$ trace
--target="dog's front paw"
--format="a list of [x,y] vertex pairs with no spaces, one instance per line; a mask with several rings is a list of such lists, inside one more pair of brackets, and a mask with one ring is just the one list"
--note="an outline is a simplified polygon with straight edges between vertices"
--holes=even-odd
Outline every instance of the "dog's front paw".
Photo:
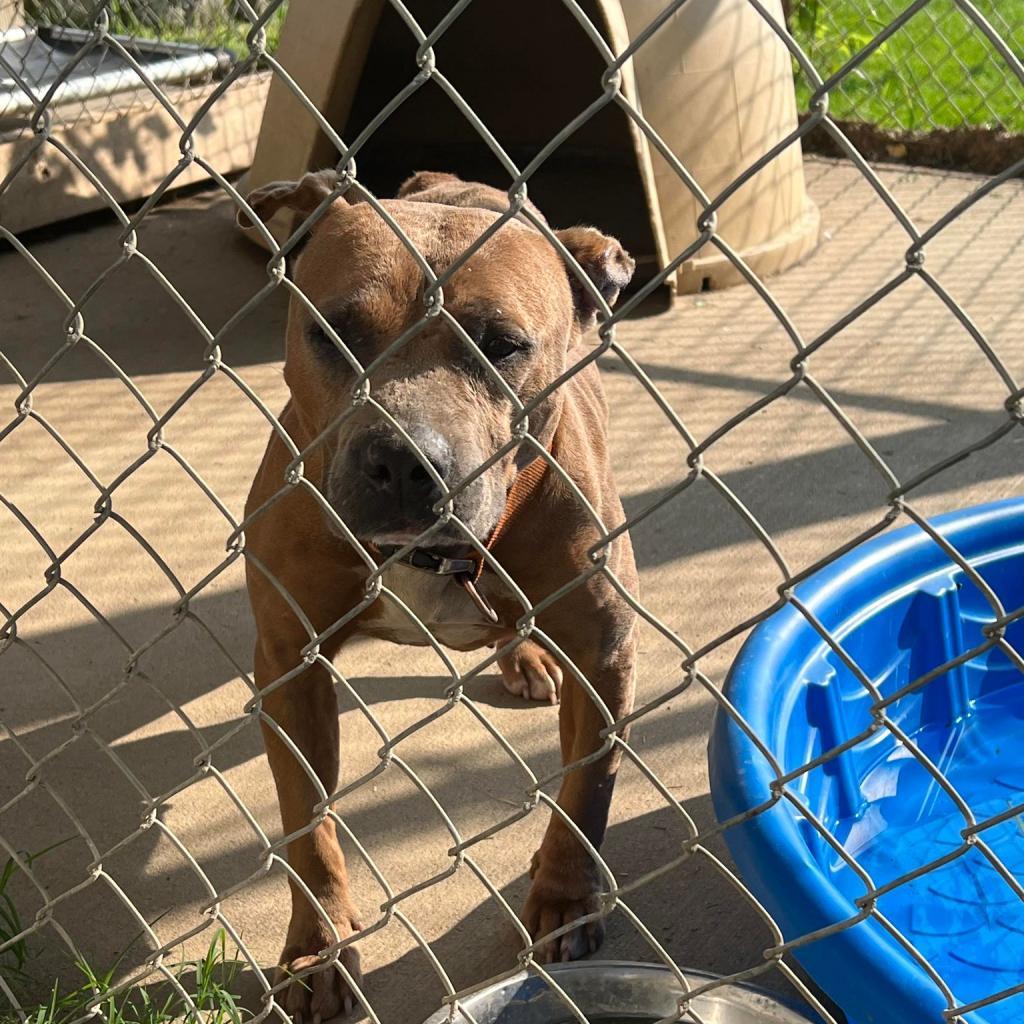
[[[561,870],[547,872],[539,854],[534,857],[531,873],[533,880],[523,913],[524,923],[536,943],[556,930],[597,912],[600,908],[600,891],[595,872],[584,867],[579,871],[571,874]],[[542,963],[576,960],[595,952],[604,941],[605,931],[603,919],[598,918],[578,925],[565,933],[547,940],[538,947],[535,957]]]
[[[318,919],[304,929],[291,926],[287,943],[280,959],[279,978],[292,977],[291,981],[282,992],[281,1001],[284,1008],[297,1024],[317,1024],[351,1013],[357,1002],[352,989],[338,965],[342,965],[357,986],[362,984],[359,951],[352,945],[340,949],[335,958],[329,953],[322,958],[321,953],[336,942]],[[360,923],[350,918],[335,922],[339,938],[343,940],[360,930]],[[318,965],[319,969],[303,973]]]
[[553,655],[540,645],[529,640],[525,640],[512,651],[498,658],[504,686],[513,695],[529,700],[544,701],[554,705],[558,703],[563,677],[562,669]]

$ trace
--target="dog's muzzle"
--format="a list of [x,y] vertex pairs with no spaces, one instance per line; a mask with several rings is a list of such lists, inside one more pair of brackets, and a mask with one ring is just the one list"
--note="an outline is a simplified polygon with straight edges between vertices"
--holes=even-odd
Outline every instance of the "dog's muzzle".
[[[413,568],[437,575],[451,576],[463,586],[480,611],[493,622],[498,622],[497,613],[476,587],[486,567],[486,560],[477,552],[466,558],[447,557],[423,548],[413,548],[399,557],[398,561]],[[498,540],[509,528],[519,513],[530,501],[540,485],[547,468],[547,461],[539,455],[517,475],[507,496],[504,510],[484,546],[487,551],[491,550]],[[383,555],[380,551],[374,550],[374,554]]]
[[374,436],[363,446],[359,455],[362,482],[380,502],[385,503],[400,518],[415,524],[427,520],[432,508],[441,498],[442,492],[434,475],[446,484],[450,480],[455,461],[449,443],[436,431],[419,431],[413,439],[419,451],[415,452],[398,436],[379,434]]
[[[457,457],[453,442],[426,425],[417,425],[405,429],[409,439],[391,428],[370,427],[347,437],[334,456],[326,479],[325,496],[352,533],[379,546],[402,545],[430,529],[431,543],[445,554],[462,554],[466,544],[463,529],[456,523],[438,523],[438,510],[447,487],[453,487],[484,459],[468,449]],[[480,475],[454,493],[452,503],[454,516],[480,538],[489,533],[500,512],[500,485],[493,476]]]

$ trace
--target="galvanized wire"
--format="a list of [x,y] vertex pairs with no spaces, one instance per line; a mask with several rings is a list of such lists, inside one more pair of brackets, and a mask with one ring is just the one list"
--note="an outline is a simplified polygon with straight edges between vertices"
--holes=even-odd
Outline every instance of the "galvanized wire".
[[[829,76],[854,55],[864,54],[857,71],[834,84],[833,113],[842,120],[871,124],[889,133],[927,133],[937,129],[949,131],[986,127],[1018,134],[1024,132],[1021,110],[1024,89],[1003,60],[991,61],[990,43],[1020,58],[1024,51],[1024,13],[1018,5],[984,0],[977,4],[948,0],[929,0],[924,4],[902,4],[891,1],[845,0],[836,4],[819,0],[791,0],[790,25],[819,72]],[[900,38],[894,46],[881,43],[867,52],[866,44],[900,12],[912,21],[913,43],[904,47]],[[814,91],[811,80],[801,75],[801,95]],[[979,28],[979,17],[988,27]]]
[[[603,884],[600,906],[587,920],[618,914],[632,924],[656,960],[669,966],[685,994],[673,1019],[705,1024],[693,1000],[726,984],[780,972],[830,1024],[834,1018],[794,968],[792,952],[870,919],[885,929],[932,979],[946,1002],[949,1022],[1024,990],[1020,985],[966,1004],[879,908],[880,897],[977,849],[1020,899],[1024,889],[986,839],[986,832],[1024,810],[1021,806],[981,821],[943,772],[886,712],[894,703],[982,653],[999,650],[1024,670],[1024,660],[1005,637],[1024,609],[1008,609],[977,567],[933,526],[911,495],[970,454],[1000,444],[1024,420],[1024,392],[994,344],[925,261],[929,243],[1021,167],[984,182],[930,226],[920,228],[845,136],[830,111],[830,99],[913,18],[928,12],[929,0],[909,5],[838,68],[821,68],[760,0],[749,0],[811,82],[810,117],[714,196],[706,193],[623,89],[623,67],[684,3],[676,0],[617,53],[576,0],[562,2],[604,64],[597,97],[520,168],[438,64],[434,48],[473,0],[462,0],[429,32],[400,0],[390,0],[418,47],[407,83],[356,138],[346,143],[267,48],[266,25],[283,9],[283,1],[237,6],[247,44],[198,113],[187,121],[176,112],[174,96],[151,79],[119,34],[111,0],[77,13],[85,35],[76,62],[100,46],[120,52],[144,88],[178,125],[181,159],[154,194],[159,198],[185,166],[197,162],[240,210],[251,214],[270,249],[266,285],[215,332],[140,245],[138,232],[156,198],[131,215],[120,207],[82,158],[61,143],[51,105],[76,63],[56,69],[44,92],[36,91],[0,53],[0,61],[28,102],[38,148],[55,147],[86,174],[123,228],[120,249],[78,297],[67,294],[23,242],[0,225],[0,235],[49,288],[63,312],[63,338],[43,367],[28,379],[0,352],[0,365],[14,391],[13,414],[0,428],[0,445],[31,421],[45,430],[95,491],[94,520],[58,549],[12,500],[0,499],[46,560],[42,585],[16,608],[0,607],[0,655],[20,650],[61,690],[71,716],[71,735],[43,755],[23,743],[17,728],[0,719],[0,726],[30,767],[22,783],[0,809],[0,817],[40,790],[52,799],[91,854],[86,870],[55,892],[0,830],[0,845],[37,893],[42,908],[22,932],[0,945],[0,955],[22,940],[55,935],[75,960],[88,933],[70,934],[54,913],[88,886],[106,886],[137,922],[151,950],[140,969],[117,983],[115,994],[157,974],[170,984],[193,1015],[199,1012],[168,963],[169,954],[187,938],[218,926],[225,929],[258,980],[263,997],[257,1018],[289,1019],[280,997],[290,979],[274,977],[252,953],[223,907],[228,898],[274,871],[285,873],[313,907],[332,940],[300,977],[336,970],[375,1023],[374,992],[358,986],[339,954],[375,931],[394,924],[406,930],[438,975],[451,1016],[473,1021],[465,999],[494,978],[459,989],[402,903],[464,870],[480,881],[520,936],[519,962],[559,993],[574,1020],[587,1018],[535,956],[546,936],[534,941],[474,855],[476,845],[537,813],[557,816],[593,859]],[[424,622],[385,584],[386,569],[435,530],[378,563],[306,473],[308,459],[357,407],[370,407],[412,446],[443,495],[434,512],[460,532],[523,607],[514,638],[462,672]],[[814,337],[805,339],[774,293],[718,232],[718,212],[726,201],[780,154],[819,126],[830,134],[908,238],[903,269]],[[842,331],[916,278],[946,306],[1002,384],[1002,423],[909,478],[901,478],[812,369],[814,356]],[[632,297],[612,309],[553,231],[526,206],[531,178],[579,127],[610,105],[621,110],[668,163],[700,206],[695,238]],[[727,258],[793,344],[790,378],[702,436],[690,426],[616,337],[616,327],[685,260],[707,245]],[[978,644],[883,697],[877,683],[794,592],[798,584],[868,539],[902,522],[915,523],[978,590],[992,611]],[[718,443],[756,414],[798,391],[831,417],[886,487],[872,526],[809,566],[792,566],[768,528],[714,468]],[[512,217],[525,218],[552,244],[599,312],[599,327],[590,349],[541,394],[523,403],[444,305],[452,275]],[[450,267],[436,275],[406,233],[358,179],[357,155],[388,118],[428,81],[441,88],[508,174],[508,207]],[[777,578],[759,610],[698,647],[688,642],[614,574],[609,554],[631,528],[700,480],[710,486],[773,562]],[[705,668],[709,655],[788,604],[805,618],[868,695],[871,721],[862,732],[787,772]],[[553,391],[601,356],[616,360],[663,416],[685,454],[685,472],[665,493],[620,525],[606,523],[531,429],[531,415]],[[238,189],[205,160],[196,127],[207,109],[258,62],[279,77],[336,148],[338,185],[281,245],[256,219]],[[803,800],[798,783],[809,773],[883,730],[929,775],[962,815],[961,843],[947,854],[879,885]],[[424,275],[422,316],[366,367],[286,273],[286,259],[335,198],[350,192],[378,212]],[[446,483],[373,391],[374,371],[437,318],[442,318],[513,407],[510,441],[460,482]],[[598,537],[577,577],[534,603],[454,511],[453,500],[497,461],[523,446],[542,459],[575,496]],[[287,292],[312,314],[356,374],[352,405],[304,448],[292,439],[276,414],[225,360],[219,340],[277,289]],[[775,775],[764,802],[730,820],[702,829],[628,737],[627,728],[697,684],[753,743]],[[785,801],[856,876],[863,887],[850,917],[808,934],[787,936],[737,874],[708,844],[723,832]],[[586,675],[537,623],[537,616],[593,576],[602,576],[678,654],[682,681],[616,720]],[[541,779],[470,694],[472,681],[529,638],[552,651],[597,708],[604,722],[601,748]],[[630,904],[632,895],[686,861],[699,861],[720,876],[772,935],[761,962],[737,966],[731,976],[692,987],[675,958]],[[110,276],[128,262],[144,270],[184,314],[205,349],[193,380],[161,416],[130,377],[89,333],[89,307]],[[656,790],[688,835],[676,858],[624,881],[547,791],[553,782],[611,751],[620,752]],[[323,647],[359,613],[382,599],[402,611],[452,679],[438,710],[392,736]],[[230,385],[236,401],[251,403],[287,448],[291,460],[275,494],[240,521],[170,438],[174,417],[214,380]],[[319,629],[269,568],[246,548],[245,531],[277,501],[298,488],[309,495],[367,568],[363,598],[340,619]],[[466,834],[401,751],[401,743],[458,710],[472,715],[520,778],[522,804],[480,833]],[[149,423],[133,457],[110,478],[96,473],[50,418],[36,394],[63,359],[81,345],[98,354]],[[118,491],[161,452],[169,456],[224,519],[225,551],[200,581],[186,586],[147,536],[118,511]],[[194,606],[197,595],[242,558],[275,587],[308,635],[296,665],[260,688]],[[401,889],[392,884],[335,804],[386,772],[404,776],[426,800],[449,836],[446,868]],[[328,793],[297,744],[266,709],[266,699],[315,665],[356,707],[380,741],[377,765]],[[132,643],[63,573],[68,559],[110,522],[125,530],[177,594],[163,629],[140,644]],[[144,653],[187,623],[203,630],[251,692],[232,727],[212,742],[140,666]],[[294,756],[317,794],[313,818],[297,832],[272,840],[216,763],[223,747],[239,734],[263,726]],[[181,723],[199,748],[185,778],[167,792],[152,793],[91,721],[128,687],[146,687]],[[75,684],[20,635],[21,620],[59,590],[109,633],[121,652],[121,678],[88,704],[77,697]],[[152,828],[176,848],[204,892],[204,920],[185,933],[162,939],[135,905],[109,861]],[[261,851],[248,876],[221,891],[160,813],[168,798],[204,780],[213,780],[251,830]],[[362,931],[344,938],[284,854],[287,844],[330,820],[379,884],[383,897]],[[52,776],[52,762],[70,746],[92,743],[139,795],[143,810],[133,832],[96,837]],[[965,0],[958,5],[965,19],[994,44],[1011,79],[1024,87],[1024,69],[995,24]],[[0,989],[22,1020],[25,1012],[0,973]],[[89,1014],[105,1016],[98,991]],[[21,170],[22,162],[0,186],[0,194]]]
[[[205,96],[218,80],[240,65],[257,68],[247,38],[257,11],[261,17],[267,6],[258,2],[255,7],[232,0],[119,0],[105,5],[94,0],[0,0],[0,26],[12,23],[6,30],[0,29],[0,60],[6,72],[0,80],[0,118],[7,124],[24,123],[38,97],[59,79],[58,91],[46,105],[47,118],[65,128],[99,122],[118,112],[132,110],[137,116],[160,105],[146,80],[154,76],[175,103]],[[270,26],[269,52],[273,52],[288,5],[284,3],[262,21]],[[105,33],[98,38],[93,31],[101,12],[106,19]],[[83,62],[80,74],[68,71]],[[150,71],[140,76],[139,62]],[[20,85],[11,89],[8,76]]]

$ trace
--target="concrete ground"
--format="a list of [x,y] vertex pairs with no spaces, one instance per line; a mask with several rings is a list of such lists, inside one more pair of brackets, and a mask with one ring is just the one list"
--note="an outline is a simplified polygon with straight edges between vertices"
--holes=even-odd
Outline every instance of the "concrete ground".
[[[159,452],[119,489],[115,506],[123,522],[108,521],[64,563],[61,583],[24,615],[17,645],[3,654],[0,696],[0,833],[13,848],[33,852],[68,839],[35,865],[55,894],[83,882],[93,854],[54,797],[60,797],[102,851],[135,836],[103,859],[97,879],[58,905],[55,915],[96,967],[111,962],[143,930],[127,899],[164,943],[199,926],[206,893],[195,866],[224,897],[220,908],[259,963],[271,964],[280,949],[289,908],[282,869],[263,871],[256,834],[213,774],[165,798],[157,826],[138,832],[143,794],[164,795],[193,776],[198,736],[208,743],[232,730],[249,695],[235,665],[250,668],[253,635],[239,560],[215,578],[191,604],[210,632],[187,620],[172,630],[176,590],[124,524],[141,535],[188,588],[222,561],[227,524],[167,452]],[[812,360],[815,374],[900,476],[910,477],[1003,421],[1004,387],[963,327],[919,280],[912,280],[829,342]],[[808,389],[800,389],[749,419],[710,448],[706,461],[758,515],[795,571],[882,518],[886,486]],[[774,318],[749,287],[682,297],[670,311],[650,311],[623,324],[618,336],[699,438],[787,378],[793,349]],[[699,483],[646,520],[633,533],[646,603],[695,648],[772,602],[780,574],[765,550],[708,485]],[[774,294],[809,339],[900,270],[908,241],[876,195],[850,166],[812,160],[807,165],[809,187],[822,212],[825,236],[813,257],[770,283]],[[958,298],[1013,372],[1024,377],[1024,183],[1011,181],[987,197],[931,243],[926,267]],[[200,377],[203,340],[137,258],[124,263],[89,302],[87,334],[121,365],[155,409],[163,412]],[[210,325],[217,327],[265,283],[264,256],[237,236],[225,198],[204,193],[157,209],[143,224],[139,244]],[[629,904],[679,964],[727,974],[759,963],[770,933],[709,860],[696,858],[638,889]],[[35,390],[34,405],[104,482],[145,453],[148,422],[135,399],[96,354],[81,343]],[[401,743],[401,757],[422,777],[464,835],[509,815],[522,799],[523,777],[470,714],[459,708]],[[450,839],[430,802],[394,766],[343,799],[339,811],[397,892],[445,869]],[[268,432],[262,416],[227,377],[218,375],[201,387],[168,424],[166,441],[192,464],[237,517]],[[458,987],[513,965],[515,937],[499,906],[466,869],[400,904]],[[96,490],[39,423],[27,420],[0,441],[0,481],[5,495],[58,552],[91,523]],[[604,374],[612,408],[612,451],[627,510],[637,512],[685,472],[685,450],[653,402],[612,357]],[[434,654],[368,642],[342,651],[338,667],[392,736],[442,706],[447,674]],[[696,686],[636,723],[632,743],[701,826],[713,821],[704,752],[714,701]],[[386,1024],[416,1024],[437,1007],[443,987],[409,930],[397,917],[362,941],[367,993]],[[673,858],[686,834],[681,820],[637,770],[627,767],[620,776],[605,853],[621,880],[638,878]],[[61,306],[20,254],[0,252],[2,351],[28,378],[60,343]],[[921,489],[918,507],[932,513],[1024,491],[1024,435],[1018,430]],[[274,409],[286,399],[281,367],[285,296],[280,290],[224,339],[223,358]],[[556,710],[510,700],[494,678],[472,686],[471,696],[535,771],[546,774],[557,764]],[[33,241],[33,254],[75,297],[120,254],[113,226],[95,226]],[[275,798],[257,729],[250,724],[217,749],[214,765],[264,830],[279,836]],[[526,867],[546,817],[541,810],[476,849],[480,865],[514,908],[526,896]],[[16,608],[42,588],[47,560],[28,530],[0,506],[0,603]],[[919,226],[926,226],[982,182],[962,175],[889,168],[881,176]],[[379,741],[349,693],[340,692],[345,777],[354,779],[375,765]],[[680,682],[678,653],[648,629],[638,676],[641,702]],[[603,956],[651,960],[654,955],[624,914],[615,914]],[[117,696],[75,732],[73,699],[85,707],[122,681],[127,651],[157,637]],[[351,866],[365,924],[375,922],[382,891],[356,853]],[[58,962],[59,939],[48,925],[35,937],[30,972],[44,982]],[[720,684],[742,637],[704,658],[703,671]],[[12,889],[28,920],[39,902],[22,879]],[[39,771],[44,784],[24,783],[30,759],[60,748]],[[5,380],[0,389],[5,424],[18,390]],[[187,956],[206,948],[208,930],[185,943]],[[87,598],[113,629],[93,616],[74,592]]]

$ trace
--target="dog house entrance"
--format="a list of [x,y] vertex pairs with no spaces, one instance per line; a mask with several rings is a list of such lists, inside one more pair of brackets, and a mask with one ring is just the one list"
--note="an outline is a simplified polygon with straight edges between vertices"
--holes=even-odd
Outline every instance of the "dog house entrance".
[[[486,0],[469,5],[434,48],[438,68],[462,95],[518,167],[524,168],[556,134],[602,95],[600,84],[605,62],[565,6],[544,0],[519,0],[514,13],[500,0]],[[555,227],[589,222],[618,237],[635,257],[643,278],[657,272],[655,241],[626,115],[611,103],[587,121],[548,158],[528,182],[529,195]],[[507,190],[510,176],[472,126],[439,85],[428,81],[392,114],[358,157],[360,180],[379,196],[393,195],[401,181],[415,170],[445,170]],[[377,24],[342,138],[351,141],[408,82],[415,64],[416,42],[393,7],[386,5]],[[422,26],[434,26],[450,6],[441,0],[423,0],[410,6]],[[586,11],[596,24],[602,24],[598,10]],[[566,66],[574,67],[573,75],[563,73]]]

